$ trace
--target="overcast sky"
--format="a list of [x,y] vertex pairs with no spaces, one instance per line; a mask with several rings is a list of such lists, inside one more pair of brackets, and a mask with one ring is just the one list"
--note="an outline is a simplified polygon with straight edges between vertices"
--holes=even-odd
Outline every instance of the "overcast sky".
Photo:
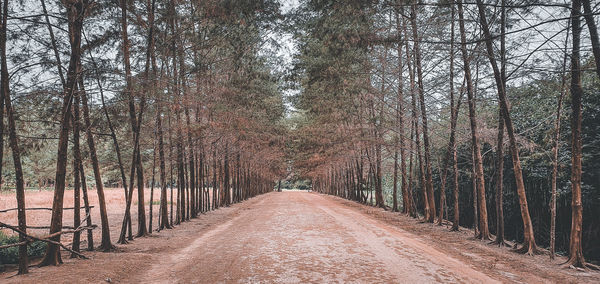
[[[277,49],[276,64],[277,71],[289,70],[293,67],[292,64],[293,56],[297,51],[297,44],[294,39],[292,35],[288,33],[278,33],[274,35],[274,37],[280,47]],[[279,0],[281,4],[281,12],[284,14],[288,13],[299,6],[300,4],[299,0]],[[289,90],[284,90],[283,95],[286,97],[296,94],[299,90],[291,90],[287,89]],[[289,102],[290,101],[285,100],[285,104],[288,111],[288,115],[295,110],[293,107]]]

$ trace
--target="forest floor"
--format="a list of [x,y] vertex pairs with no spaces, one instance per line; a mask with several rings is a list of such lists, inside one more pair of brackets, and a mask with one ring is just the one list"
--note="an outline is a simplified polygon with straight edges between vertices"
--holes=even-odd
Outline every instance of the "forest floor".
[[166,230],[138,239],[127,245],[119,245],[116,253],[86,252],[92,260],[75,260],[64,257],[65,263],[58,267],[32,268],[29,274],[16,277],[14,271],[0,274],[0,282],[15,283],[144,283],[327,283],[428,283],[435,282],[488,283],[541,283],[545,282],[568,283],[600,283],[600,273],[560,268],[561,258],[551,262],[546,255],[530,257],[513,253],[506,248],[500,248],[472,238],[472,232],[464,229],[460,232],[449,232],[447,227],[421,223],[417,220],[405,216],[334,197],[315,193],[289,191],[281,193],[272,192],[247,201],[204,214],[171,230]]

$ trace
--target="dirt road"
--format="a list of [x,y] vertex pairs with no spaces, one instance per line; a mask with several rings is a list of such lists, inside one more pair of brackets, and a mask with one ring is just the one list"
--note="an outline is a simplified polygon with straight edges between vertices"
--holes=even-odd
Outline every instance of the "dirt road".
[[[445,248],[443,243],[419,236],[385,220],[380,216],[396,216],[400,214],[380,211],[380,215],[374,215],[374,209],[332,197],[313,193],[288,191],[281,193],[270,193],[233,206],[205,214],[172,230],[161,232],[122,247],[122,253],[93,253],[93,260],[72,260],[59,267],[35,268],[30,275],[3,279],[16,282],[38,282],[42,280],[53,282],[68,282],[175,283],[414,283],[446,282],[451,283],[544,282],[550,281],[571,282],[595,282],[597,274],[573,274],[540,270],[526,260],[519,264],[519,255],[511,253],[503,263],[501,252],[493,257],[484,249],[482,254],[475,240],[467,240],[474,249],[462,254]],[[509,263],[515,263],[518,267],[511,267]]]
[[260,282],[293,283],[317,282],[321,283],[344,282],[403,282],[418,283],[443,281],[448,282],[462,282],[493,283],[493,279],[448,256],[416,240],[414,236],[376,221],[320,195],[298,192],[288,192],[280,194],[274,194],[264,199],[253,208],[198,238],[194,242],[150,269],[143,282],[154,281],[168,283],[174,280],[185,282]]

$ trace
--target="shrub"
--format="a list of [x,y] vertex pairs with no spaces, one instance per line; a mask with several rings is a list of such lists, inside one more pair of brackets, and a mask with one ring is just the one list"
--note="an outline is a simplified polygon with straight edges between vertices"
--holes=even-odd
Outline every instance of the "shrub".
[[[14,264],[18,263],[18,246],[10,247],[11,248],[0,249],[0,265],[5,264]],[[28,244],[27,252],[29,257],[38,257],[43,255],[47,247],[47,243],[39,241],[35,241]],[[12,236],[8,236],[0,231],[0,245],[5,245],[17,243],[20,241],[17,235]]]

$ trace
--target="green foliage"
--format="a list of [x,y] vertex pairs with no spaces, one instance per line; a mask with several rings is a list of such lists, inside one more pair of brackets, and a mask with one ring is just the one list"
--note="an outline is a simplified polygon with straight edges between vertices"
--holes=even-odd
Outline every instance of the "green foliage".
[[[552,167],[552,151],[558,92],[560,88],[560,77],[539,79],[508,90],[512,105],[511,112],[516,132],[519,133],[520,153],[528,203],[533,224],[536,241],[540,246],[548,246],[549,242],[551,185]],[[600,213],[600,174],[598,170],[600,166],[600,94],[598,87],[598,80],[593,72],[583,77],[585,95],[583,99],[583,173],[582,177],[583,227],[583,251],[587,260],[596,261],[600,260],[600,222],[597,217]],[[556,247],[559,252],[568,250],[571,221],[571,189],[570,182],[571,144],[570,97],[568,93],[564,100],[560,129],[560,141],[557,189],[557,208]],[[510,152],[505,148],[504,155],[504,205],[505,237],[510,240],[522,241],[522,220],[514,180],[515,180]],[[458,144],[459,185],[460,189],[459,203],[461,212],[460,223],[464,226],[471,226],[473,222],[473,207],[471,173],[472,166],[470,142]],[[495,210],[496,170],[495,145],[483,142],[482,152],[491,154],[483,156],[490,230],[495,234],[496,214]],[[492,117],[491,125],[497,125],[497,105],[484,106],[480,108],[482,117]],[[439,175],[434,172],[435,188],[439,189]],[[452,192],[447,190],[446,200],[450,203],[453,199]],[[453,215],[452,206],[449,206],[449,215]],[[417,194],[416,199],[422,198]]]
[[373,10],[371,1],[307,1],[295,15],[295,20],[300,31],[294,33],[299,43],[299,53],[296,57],[294,77],[300,85],[300,91],[292,99],[293,106],[299,111],[294,118],[293,141],[290,145],[293,147],[295,168],[303,175],[325,170],[317,168],[325,164],[323,162],[344,156],[346,148],[354,142],[353,138],[361,135],[348,135],[344,128],[352,129],[355,125],[359,110],[360,99],[369,92],[370,79],[369,68],[369,41],[373,27]]
[[367,91],[368,81],[368,73],[364,72],[367,60],[368,39],[372,25],[370,16],[372,12],[369,1],[349,1],[343,4],[332,1],[309,1],[307,10],[313,10],[318,13],[311,13],[306,11],[301,15],[309,18],[304,22],[306,33],[299,35],[301,53],[298,57],[297,69],[302,71],[302,79],[303,92],[295,99],[296,107],[304,110],[326,121],[333,121],[348,118],[357,110],[354,104],[356,96]]
[[[5,264],[14,264],[18,263],[19,254],[18,250],[19,250],[18,246],[7,248],[0,250],[0,265]],[[42,256],[46,249],[47,245],[45,242],[35,241],[28,244],[27,251],[29,257],[38,257]],[[8,236],[1,231],[0,232],[0,246],[5,245],[17,243],[19,242],[19,238],[17,235],[13,236]]]
[[[290,189],[307,190],[311,189],[311,181],[307,179],[298,179],[294,180],[290,180],[282,181],[281,186],[282,189]],[[275,188],[277,188],[277,185],[275,185]]]

